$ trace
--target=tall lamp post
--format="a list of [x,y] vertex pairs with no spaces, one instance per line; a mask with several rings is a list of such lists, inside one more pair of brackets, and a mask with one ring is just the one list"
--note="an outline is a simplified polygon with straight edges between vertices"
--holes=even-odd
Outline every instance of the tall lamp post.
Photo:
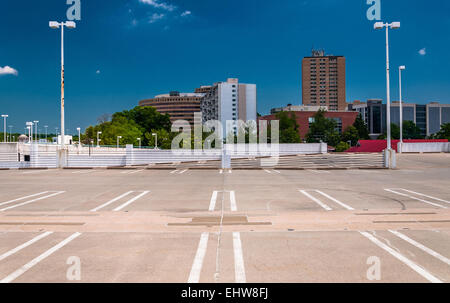
[[402,91],[402,71],[406,69],[406,67],[404,66],[400,66],[399,69],[399,93],[400,111],[400,143],[402,148],[403,142],[403,110]]
[[141,149],[141,138],[137,138],[137,139],[139,143],[139,149]]
[[6,135],[6,120],[9,116],[5,114],[0,116],[4,119],[4,140],[5,144],[7,142]]
[[65,145],[65,122],[64,118],[65,112],[65,107],[64,84],[64,27],[75,29],[76,27],[76,23],[72,21],[61,22],[51,21],[49,23],[50,28],[55,29],[61,28],[61,139],[61,149],[64,149]]
[[26,124],[29,131],[29,140],[32,144],[33,140],[33,122],[27,122]]
[[46,125],[44,126],[46,135],[45,140],[46,138],[46,143],[48,143],[48,126]]
[[12,139],[12,131],[13,125],[9,125],[9,142],[13,142]]
[[35,126],[35,136],[34,134],[35,138],[35,141],[38,141],[38,125],[39,121],[33,121]]
[[159,148],[158,147],[157,137],[157,133],[154,133],[151,135],[155,137],[155,149]]
[[123,137],[121,136],[117,136],[117,149],[119,149],[120,144],[119,146],[120,139]]
[[100,140],[99,135],[103,134],[101,133],[103,132],[99,131],[97,133],[97,148],[101,147],[100,146],[100,144],[101,138]]
[[79,147],[81,147],[81,128],[79,127],[77,128],[79,140]]
[[381,29],[386,28],[386,70],[387,92],[387,148],[390,152],[391,148],[391,122],[390,112],[391,108],[390,95],[390,74],[389,51],[389,29],[396,29],[400,28],[400,22],[387,23],[379,22],[374,23],[374,29]]

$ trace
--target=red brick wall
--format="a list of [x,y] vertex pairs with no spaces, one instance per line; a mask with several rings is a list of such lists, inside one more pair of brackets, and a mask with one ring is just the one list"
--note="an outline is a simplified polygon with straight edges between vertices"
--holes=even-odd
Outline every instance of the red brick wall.
[[[353,125],[358,115],[358,112],[326,112],[324,117],[331,118],[342,118],[342,126],[343,132],[349,126]],[[302,139],[304,139],[309,131],[309,118],[313,117],[317,112],[288,112],[290,113],[294,113],[296,117],[297,123],[299,124],[300,128],[299,132]],[[265,120],[269,121],[273,120],[277,120],[276,115],[269,115],[258,118],[261,120]]]

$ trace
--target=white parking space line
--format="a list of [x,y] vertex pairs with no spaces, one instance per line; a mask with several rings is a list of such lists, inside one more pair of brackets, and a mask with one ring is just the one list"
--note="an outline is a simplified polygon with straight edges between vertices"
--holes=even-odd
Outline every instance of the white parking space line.
[[437,278],[420,266],[415,263],[387,245],[380,241],[368,232],[360,232],[361,236],[362,235],[381,248],[402,262],[420,275],[429,281],[433,283],[442,283],[442,281]]
[[239,232],[233,232],[233,247],[234,251],[235,267],[235,282],[238,283],[246,283],[246,278],[244,262],[242,249],[242,245],[241,241],[240,234]]
[[22,174],[36,174],[50,171],[48,170],[32,170],[34,171],[22,172]]
[[231,191],[229,192],[230,194],[230,205],[231,211],[237,211],[237,206],[236,202],[235,191]]
[[143,192],[137,196],[131,199],[120,206],[114,209],[113,211],[116,212],[121,210],[128,206],[134,202],[150,192],[151,191],[145,191]]
[[219,174],[223,174],[223,169],[221,169],[220,171],[219,169]]
[[200,279],[200,276],[203,264],[204,259],[206,254],[208,241],[209,237],[209,233],[205,232],[201,234],[201,236],[198,248],[194,260],[188,280],[188,283],[199,283]]
[[95,171],[93,170],[81,170],[79,171],[75,171],[71,173],[73,174],[85,174],[92,173]]
[[173,170],[175,171],[171,171],[170,174],[173,174],[179,171],[177,170]]
[[450,201],[445,200],[441,199],[431,196],[420,193],[405,189],[399,188],[400,189],[407,192],[421,196],[429,198],[435,200],[450,204]]
[[37,264],[51,255],[72,241],[81,235],[81,233],[75,233],[70,236],[64,240],[48,250],[39,256],[23,266],[6,277],[4,279],[0,280],[0,283],[9,283],[13,281],[22,275]]
[[271,171],[265,169],[264,171],[269,174],[271,174]]
[[333,209],[321,201],[311,195],[304,190],[299,190],[299,192],[300,192],[309,198],[313,201],[315,202],[323,208],[328,211],[330,211]]
[[5,202],[0,203],[0,206],[12,203],[23,200],[37,196],[42,195],[48,193],[48,191],[44,191],[46,192],[43,192],[27,196],[19,198]]
[[210,202],[209,211],[213,211],[215,210],[216,200],[217,202],[218,191],[214,191],[211,198]]
[[324,196],[334,202],[340,205],[348,210],[353,210],[355,209],[338,200],[323,192],[318,190],[316,190],[316,192]]
[[144,169],[140,169],[142,170],[137,170],[126,173],[129,174],[129,175],[138,173],[144,171]]
[[183,174],[189,170],[187,169],[185,169],[179,172],[177,173],[179,174]]
[[386,189],[384,190],[401,196],[407,197],[411,199],[420,201],[425,203],[428,204],[441,208],[447,209],[447,207],[425,200],[419,198],[406,194],[402,193],[392,189]]
[[330,173],[329,171],[319,170],[308,170],[306,171],[312,172],[318,174],[330,174]]
[[393,230],[388,231],[400,238],[422,250],[432,256],[440,260],[448,265],[450,265],[450,259],[447,258],[438,253],[431,249],[421,244],[401,233]]
[[103,204],[89,211],[94,212],[95,212],[115,202],[119,200],[132,193],[134,191],[130,191],[128,192],[123,194]]
[[11,209],[15,208],[29,204],[39,201],[44,199],[53,197],[54,196],[59,195],[63,193],[65,193],[65,191],[58,191],[60,192],[55,192],[52,194],[51,194],[28,201],[11,206],[1,209],[0,208],[0,212],[2,212]]
[[54,232],[46,232],[39,235],[27,242],[1,255],[0,256],[0,261],[1,261],[14,254],[29,246],[38,241],[52,234]]

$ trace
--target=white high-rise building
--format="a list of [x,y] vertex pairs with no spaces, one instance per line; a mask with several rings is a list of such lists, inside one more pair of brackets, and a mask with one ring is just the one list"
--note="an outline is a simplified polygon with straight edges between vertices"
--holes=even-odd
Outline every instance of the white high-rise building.
[[[224,137],[231,132],[237,133],[237,121],[240,120],[245,122],[252,121],[257,121],[257,89],[255,84],[243,84],[239,83],[238,79],[228,79],[227,82],[220,82],[216,83],[212,86],[203,86],[195,91],[198,93],[204,93],[206,94],[202,102],[201,107],[204,122],[211,120],[217,120],[221,122],[224,129],[223,128]],[[232,129],[227,129],[227,121],[232,121]]]

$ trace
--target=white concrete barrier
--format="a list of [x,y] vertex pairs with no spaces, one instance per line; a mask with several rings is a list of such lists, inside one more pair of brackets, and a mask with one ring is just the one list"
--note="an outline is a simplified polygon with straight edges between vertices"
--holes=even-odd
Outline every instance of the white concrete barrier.
[[426,142],[424,143],[403,143],[402,148],[402,153],[449,153],[450,151],[450,142]]

